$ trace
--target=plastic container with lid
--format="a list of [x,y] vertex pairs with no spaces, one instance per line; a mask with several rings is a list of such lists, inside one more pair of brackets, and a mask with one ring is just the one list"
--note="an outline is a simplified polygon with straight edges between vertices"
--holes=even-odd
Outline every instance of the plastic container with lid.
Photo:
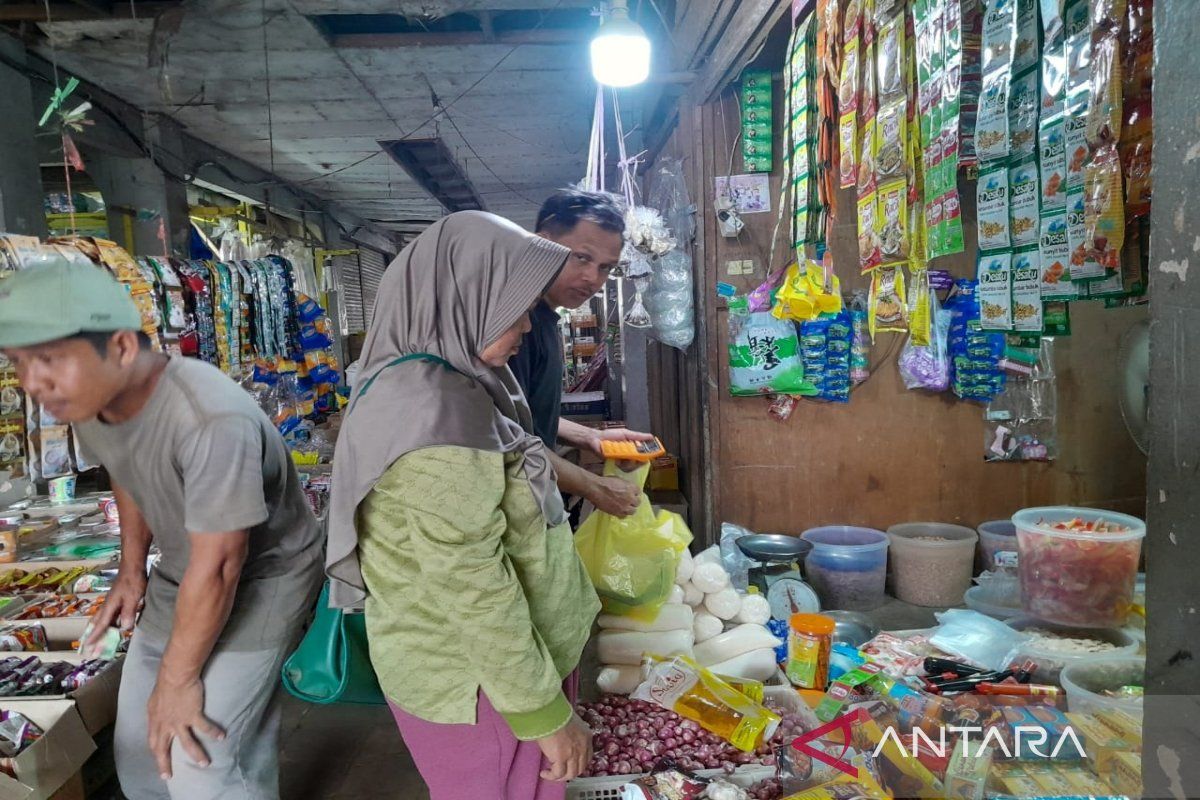
[[[1048,622],[1026,615],[1006,619],[1006,624],[1016,630],[1035,635],[1037,639],[1024,641],[1017,649],[1013,659],[1029,659],[1037,664],[1033,679],[1035,683],[1058,684],[1063,670],[1072,664],[1136,655],[1139,645],[1136,639],[1127,632],[1119,629],[1080,628]],[[1049,635],[1065,639],[1082,640],[1072,646],[1065,642],[1060,646],[1044,640]],[[1087,639],[1097,643],[1089,647],[1085,644]]]
[[970,587],[978,536],[975,531],[962,526],[932,522],[915,522],[895,525],[889,528],[891,568],[894,576],[895,595],[902,601],[926,607],[947,607],[961,604],[966,590]]
[[964,595],[963,601],[967,607],[991,617],[1004,620],[1024,614],[1021,604],[1019,589],[1015,576],[1010,582],[1013,588],[1002,582],[994,582],[970,587]]
[[1140,720],[1142,715],[1143,701],[1141,697],[1134,696],[1130,697],[1110,696],[1106,693],[1118,691],[1127,686],[1144,687],[1145,659],[1137,656],[1115,656],[1102,658],[1095,658],[1070,664],[1062,670],[1060,678],[1066,692],[1068,709],[1072,713],[1091,714],[1100,709],[1117,709],[1130,714]]
[[990,571],[1017,570],[1018,549],[1015,524],[1010,520],[992,520],[980,524],[977,529],[982,557],[982,569]]
[[880,605],[885,597],[887,554],[889,540],[886,534],[875,529],[846,526],[827,526],[806,530],[801,537],[815,546],[805,559],[805,572],[809,582],[817,592],[825,609],[870,610]]
[[[1024,610],[1042,620],[1081,627],[1116,628],[1123,626],[1132,604],[1142,540],[1145,535],[1145,523],[1134,517],[1103,510],[1067,507],[1044,507],[1021,510],[1013,516],[1019,547],[1019,572]],[[1089,531],[1081,528],[1098,524],[1116,529],[1106,531]]]

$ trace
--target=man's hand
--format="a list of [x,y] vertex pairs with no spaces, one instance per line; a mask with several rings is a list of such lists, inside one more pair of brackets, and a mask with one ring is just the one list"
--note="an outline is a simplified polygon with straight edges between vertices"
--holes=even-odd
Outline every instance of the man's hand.
[[574,713],[571,719],[565,727],[547,737],[536,740],[540,749],[550,765],[549,769],[541,771],[540,778],[550,781],[566,781],[574,779],[584,772],[591,761],[592,753],[592,730]]
[[204,689],[200,679],[189,679],[178,684],[160,673],[157,683],[148,703],[148,715],[149,745],[155,757],[162,778],[167,781],[172,777],[171,760],[171,746],[176,739],[190,759],[203,768],[210,764],[208,756],[198,740],[197,734],[218,741],[224,738],[224,732],[203,715]]
[[126,631],[133,630],[147,587],[147,577],[139,571],[122,569],[104,603],[93,618],[91,631],[84,644],[86,649],[98,644],[109,627],[117,626]]
[[586,443],[588,448],[598,455],[603,456],[602,441],[650,441],[655,437],[651,434],[637,432],[622,428],[602,430],[593,430]]
[[589,486],[585,496],[599,510],[619,518],[624,518],[632,515],[640,505],[642,494],[637,486],[618,477],[596,477]]

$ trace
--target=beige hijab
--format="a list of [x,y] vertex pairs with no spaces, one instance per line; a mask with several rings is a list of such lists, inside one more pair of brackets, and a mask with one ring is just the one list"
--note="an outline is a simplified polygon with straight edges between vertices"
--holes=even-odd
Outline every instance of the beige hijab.
[[[335,451],[330,507],[326,571],[331,581],[330,606],[344,608],[360,605],[367,597],[357,555],[356,509],[390,465],[409,451],[434,446],[459,446],[496,452],[521,452],[530,487],[550,526],[565,521],[565,511],[543,443],[534,434],[530,409],[508,366],[494,370],[479,363],[475,357],[518,319],[548,287],[565,263],[569,250],[483,211],[456,212],[434,224],[409,245],[386,270],[379,287],[373,319],[360,360],[361,367]],[[399,361],[421,353],[430,357]]]

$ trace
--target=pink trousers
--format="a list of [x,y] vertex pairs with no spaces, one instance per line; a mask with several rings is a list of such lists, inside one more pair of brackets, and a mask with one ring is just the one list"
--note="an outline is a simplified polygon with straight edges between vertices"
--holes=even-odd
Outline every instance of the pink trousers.
[[[439,724],[422,720],[389,703],[404,742],[429,789],[431,800],[564,800],[566,783],[541,780],[539,772],[549,767],[536,742],[517,740],[504,718],[494,709],[481,690],[478,696],[476,724]],[[563,687],[568,699],[574,704],[578,687],[578,672],[573,672],[566,680]]]

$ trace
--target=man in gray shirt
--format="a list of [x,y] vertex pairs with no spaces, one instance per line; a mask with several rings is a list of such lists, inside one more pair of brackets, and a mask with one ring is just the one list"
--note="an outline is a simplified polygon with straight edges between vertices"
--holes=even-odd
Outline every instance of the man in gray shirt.
[[[118,579],[96,619],[96,636],[112,624],[131,629],[144,602],[122,676],[115,744],[118,776],[129,799],[278,798],[278,675],[319,587],[323,548],[318,525],[307,505],[285,443],[252,398],[222,372],[203,362],[156,354],[140,329],[142,319],[125,289],[103,269],[63,262],[24,270],[0,282],[0,347],[13,363],[24,389],[55,418],[72,423],[84,451],[109,471],[121,518],[122,552]],[[151,539],[162,555],[147,581],[146,564]]]

